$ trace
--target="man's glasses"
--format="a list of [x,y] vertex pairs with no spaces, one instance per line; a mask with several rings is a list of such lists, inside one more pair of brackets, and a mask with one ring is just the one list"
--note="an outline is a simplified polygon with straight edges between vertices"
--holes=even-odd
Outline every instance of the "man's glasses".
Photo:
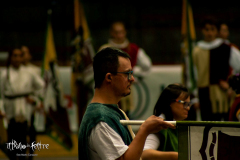
[[185,109],[188,107],[191,108],[192,104],[191,102],[187,102],[180,100],[175,100],[176,102],[181,103],[183,104]]
[[129,75],[128,76],[128,80],[130,80],[133,74],[133,71],[130,71],[126,72],[112,72],[115,73],[121,73]]

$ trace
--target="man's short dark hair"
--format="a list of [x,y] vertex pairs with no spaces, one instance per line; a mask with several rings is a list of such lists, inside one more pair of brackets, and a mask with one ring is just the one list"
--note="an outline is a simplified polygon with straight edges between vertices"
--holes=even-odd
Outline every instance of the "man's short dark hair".
[[93,60],[93,67],[95,84],[95,88],[100,88],[104,79],[106,74],[108,73],[112,73],[117,72],[117,70],[119,66],[119,63],[118,56],[130,59],[130,56],[125,52],[119,49],[111,47],[107,47],[99,51],[95,56]]
[[208,24],[216,26],[216,27],[219,32],[220,28],[220,24],[218,20],[216,18],[209,16],[210,17],[206,17],[201,23],[201,27],[202,29],[205,28],[206,24]]

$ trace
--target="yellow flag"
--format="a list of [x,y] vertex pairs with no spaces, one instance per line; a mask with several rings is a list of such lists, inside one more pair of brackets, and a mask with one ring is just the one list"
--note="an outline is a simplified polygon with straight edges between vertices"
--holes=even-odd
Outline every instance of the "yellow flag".
[[56,55],[56,51],[55,46],[53,32],[52,27],[50,19],[50,16],[48,21],[47,28],[46,37],[45,48],[45,52],[44,56],[43,65],[42,71],[48,71],[50,67],[49,68],[49,63],[55,61],[57,57]]
[[85,15],[83,7],[79,0],[74,0],[74,22],[75,30],[78,31],[80,26],[81,28],[82,26],[83,32],[84,30],[83,35],[83,39],[84,41],[88,39],[90,37],[90,33],[88,27],[88,26]]

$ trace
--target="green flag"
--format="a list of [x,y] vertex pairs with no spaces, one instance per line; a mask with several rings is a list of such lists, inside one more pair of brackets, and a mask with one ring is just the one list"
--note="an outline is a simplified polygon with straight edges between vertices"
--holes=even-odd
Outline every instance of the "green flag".
[[192,92],[196,89],[196,79],[195,79],[193,63],[192,57],[192,53],[196,38],[194,22],[193,14],[190,2],[188,1],[190,0],[183,0],[182,3],[182,25],[181,32],[183,43],[182,41],[181,51],[184,59],[183,80],[187,88]]

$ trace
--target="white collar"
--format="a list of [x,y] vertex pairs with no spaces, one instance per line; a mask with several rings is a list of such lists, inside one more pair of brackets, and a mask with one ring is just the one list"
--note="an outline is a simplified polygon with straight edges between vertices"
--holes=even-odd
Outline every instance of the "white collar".
[[215,39],[214,41],[208,42],[202,40],[202,41],[197,42],[197,46],[198,46],[203,49],[207,49],[207,50],[215,48],[219,46],[224,42],[223,39],[219,38]]
[[114,39],[109,39],[108,42],[112,47],[121,48],[126,48],[129,44],[129,42],[127,38],[123,43],[119,44],[116,43],[112,40]]

